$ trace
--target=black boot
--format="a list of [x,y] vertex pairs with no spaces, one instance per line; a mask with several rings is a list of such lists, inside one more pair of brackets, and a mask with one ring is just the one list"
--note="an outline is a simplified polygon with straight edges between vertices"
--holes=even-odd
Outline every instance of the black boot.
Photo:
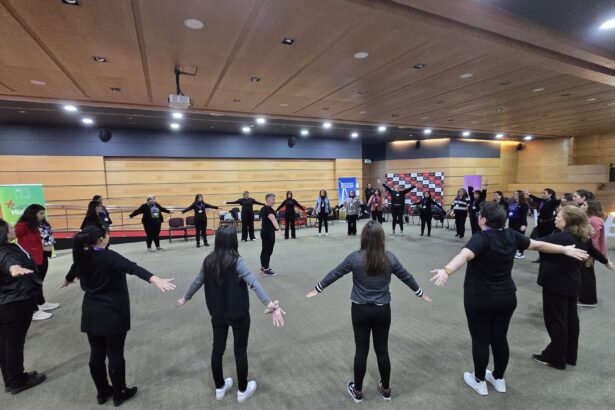
[[125,388],[119,392],[115,392],[115,388],[114,390],[113,397],[114,407],[118,407],[126,401],[130,399],[136,395],[137,391],[138,390],[136,386],[129,388]]
[[200,244],[198,241],[196,244],[197,249],[198,248],[200,248]]
[[91,375],[96,387],[97,391],[97,402],[101,405],[107,402],[109,398],[113,395],[113,390],[108,381],[106,368],[105,368],[104,364],[101,366],[95,366],[91,365],[89,366]]
[[130,388],[126,387],[125,376],[125,361],[120,364],[115,365],[113,369],[109,368],[109,375],[112,383],[113,389],[113,401],[115,406],[118,407],[126,401],[133,397],[137,392],[137,387]]
[[17,386],[13,386],[10,392],[14,395],[18,394],[23,391],[31,388],[36,386],[40,384],[46,380],[46,374],[39,374],[35,372],[30,373],[24,373],[24,383]]

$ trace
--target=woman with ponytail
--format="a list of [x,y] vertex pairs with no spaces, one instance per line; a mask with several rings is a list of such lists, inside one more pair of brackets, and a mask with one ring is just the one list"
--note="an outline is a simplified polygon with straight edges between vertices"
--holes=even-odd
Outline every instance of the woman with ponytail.
[[356,348],[354,360],[354,379],[348,382],[346,388],[353,400],[358,403],[362,401],[362,390],[369,350],[370,336],[373,336],[374,346],[381,378],[377,388],[385,401],[391,400],[390,378],[391,366],[388,351],[388,338],[391,321],[390,295],[389,286],[393,274],[414,291],[415,295],[427,302],[432,301],[423,292],[412,275],[404,268],[395,255],[385,250],[385,240],[384,231],[381,224],[375,221],[369,221],[363,228],[361,236],[361,249],[352,253],[336,268],[330,272],[308,293],[307,297],[317,296],[328,286],[348,273],[353,272],[353,286],[351,296],[351,314]]
[[[97,389],[97,399],[99,404],[104,404],[111,396],[117,407],[137,393],[137,387],[127,388],[125,379],[124,345],[127,333],[130,328],[130,306],[126,274],[134,275],[154,285],[162,291],[175,289],[171,279],[162,279],[113,251],[105,249],[109,241],[108,231],[97,225],[88,225],[73,238],[73,264],[61,287],[65,287],[79,277],[81,287],[85,293],[82,306],[81,331],[87,334],[91,350],[89,365],[91,375]],[[105,362],[108,358],[109,377],[112,381],[109,386]]]

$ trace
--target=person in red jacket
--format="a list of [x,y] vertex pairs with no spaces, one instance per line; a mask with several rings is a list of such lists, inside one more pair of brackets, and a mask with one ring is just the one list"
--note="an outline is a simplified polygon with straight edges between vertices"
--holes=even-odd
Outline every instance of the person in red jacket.
[[[15,229],[18,245],[31,255],[37,267],[37,272],[42,282],[46,273],[44,265],[45,261],[44,254],[43,243],[39,226],[45,219],[45,208],[37,204],[30,204],[24,211],[17,223]],[[33,315],[33,320],[44,320],[53,316],[48,310],[57,309],[60,305],[57,303],[49,303],[44,299],[42,288],[37,299],[38,308]]]

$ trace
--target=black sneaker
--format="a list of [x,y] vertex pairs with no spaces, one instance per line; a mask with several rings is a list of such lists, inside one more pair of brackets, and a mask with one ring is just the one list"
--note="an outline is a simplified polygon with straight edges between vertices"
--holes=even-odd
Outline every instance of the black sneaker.
[[362,401],[362,392],[359,391],[355,389],[355,385],[353,381],[349,381],[347,385],[347,390],[350,395],[356,403],[361,403]]
[[541,355],[537,354],[535,354],[531,356],[533,360],[543,365],[555,368],[561,370],[565,370],[565,366],[559,366],[554,364],[550,362],[545,358]]
[[136,395],[137,391],[137,387],[133,387],[131,388],[125,388],[118,393],[113,393],[113,398],[114,406],[117,407],[119,406]]
[[390,386],[389,389],[384,389],[381,381],[379,381],[378,386],[378,390],[382,395],[383,399],[386,401],[390,401],[391,399],[391,390]]
[[97,401],[99,405],[105,404],[108,400],[110,398],[113,396],[113,389],[111,386],[107,386],[107,388],[104,392],[100,393],[100,391],[97,395]]
[[198,248],[202,247],[201,246],[200,243],[197,243],[196,246]]
[[265,269],[261,271],[262,275],[265,277],[272,277],[277,275],[277,273],[273,271],[273,270],[269,268],[270,269]]
[[23,385],[10,389],[10,392],[14,395],[31,388],[36,386],[40,384],[46,380],[46,375],[42,374],[32,373],[27,373],[27,378]]
[[243,239],[242,238],[241,242],[247,242],[247,240]]
[[208,242],[205,242],[204,245],[205,247],[209,247],[210,246]]

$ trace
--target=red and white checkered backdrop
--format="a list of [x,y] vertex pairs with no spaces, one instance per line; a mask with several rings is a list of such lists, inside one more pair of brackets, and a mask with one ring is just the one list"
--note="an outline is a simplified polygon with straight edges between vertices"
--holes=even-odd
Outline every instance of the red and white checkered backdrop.
[[[442,196],[444,192],[444,172],[414,172],[416,173],[401,174],[393,173],[386,174],[386,184],[394,189],[398,185],[405,188],[415,185],[417,188],[406,195],[406,204],[410,200],[413,204],[423,198],[423,192],[428,190],[434,200],[440,203],[443,201]],[[387,196],[390,201],[390,197],[388,194]]]

